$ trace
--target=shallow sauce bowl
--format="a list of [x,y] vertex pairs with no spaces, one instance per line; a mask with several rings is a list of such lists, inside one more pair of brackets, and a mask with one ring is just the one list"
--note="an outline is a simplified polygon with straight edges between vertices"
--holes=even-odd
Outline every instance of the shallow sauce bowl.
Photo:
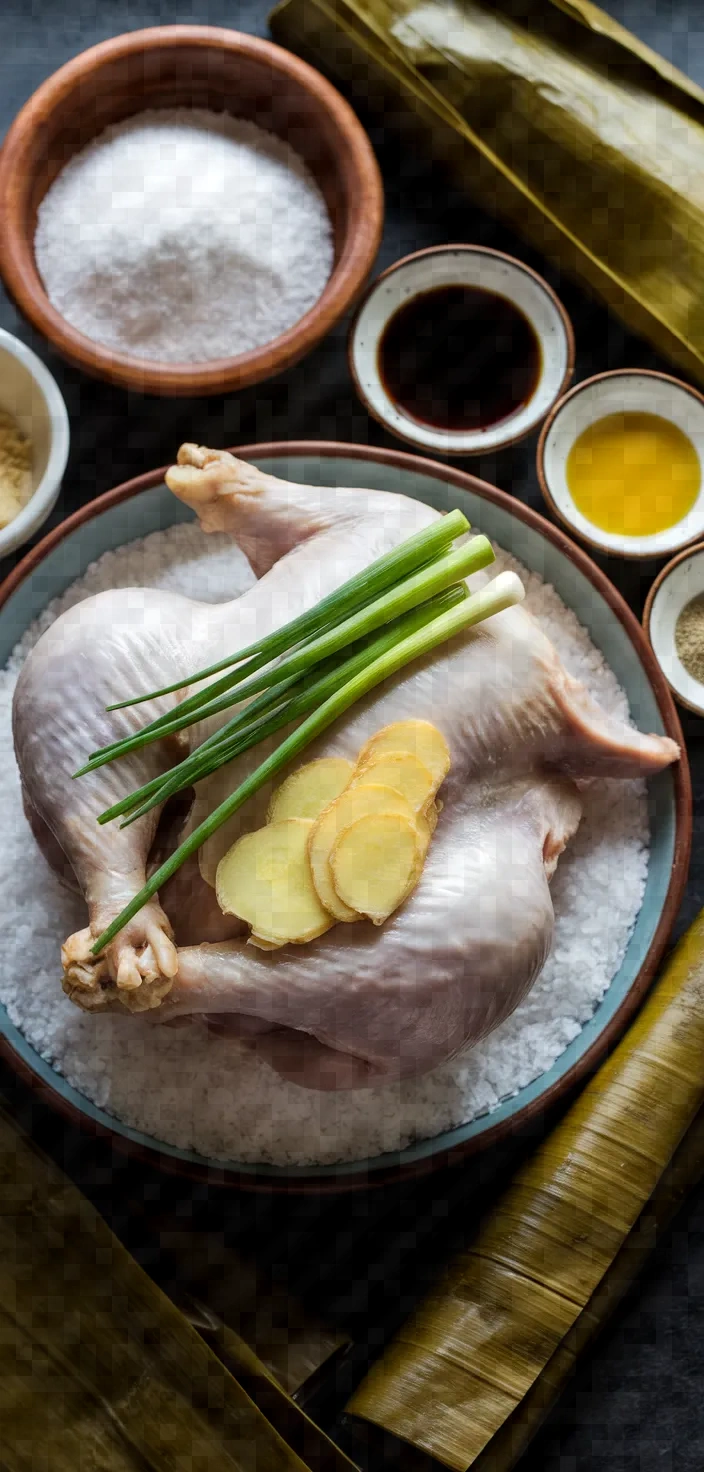
[[[435,1168],[492,1145],[537,1118],[596,1067],[633,1017],[656,973],[681,900],[686,879],[691,831],[691,797],[686,752],[681,761],[649,782],[650,862],[643,903],[619,970],[592,1016],[552,1066],[490,1113],[431,1138],[420,1138],[401,1150],[340,1165],[284,1168],[261,1164],[211,1160],[142,1134],[83,1097],[25,1040],[0,1006],[0,1057],[64,1116],[141,1158],[195,1178],[253,1190],[318,1193],[360,1189]],[[633,718],[641,729],[666,734],[681,744],[681,731],[670,691],[638,621],[610,582],[583,551],[531,509],[484,482],[459,470],[402,452],[334,443],[299,442],[240,447],[235,452],[271,473],[304,484],[358,486],[406,494],[445,512],[459,506],[474,526],[552,584],[601,649],[627,695]],[[33,619],[102,553],[192,517],[192,511],[168,492],[159,469],[98,497],[46,536],[0,586],[0,668]]]
[[31,478],[32,490],[29,499],[16,516],[4,527],[0,527],[0,559],[6,556],[32,537],[51,513],[59,494],[68,456],[70,439],[68,415],[62,395],[53,377],[31,349],[11,334],[0,328],[0,409],[10,414],[30,441],[32,450]]
[[[350,307],[368,276],[378,248],[383,224],[383,191],[379,171],[366,133],[343,98],[317,71],[277,45],[234,31],[204,26],[178,25],[131,32],[86,50],[51,76],[28,101],[11,126],[0,154],[0,277],[21,311],[67,360],[94,376],[143,392],[191,396],[239,390],[287,369],[312,349]],[[253,122],[284,139],[303,158],[321,189],[331,220],[334,239],[334,270],[318,302],[286,332],[251,352],[201,363],[162,363],[110,350],[76,330],[50,303],[36,265],[33,246],[38,207],[51,184],[69,159],[108,127],[146,109],[184,107],[220,110]]]
[[[543,278],[515,258],[489,248],[471,244],[454,244],[424,249],[396,262],[375,280],[366,293],[351,328],[348,345],[349,366],[358,394],[368,411],[394,435],[424,450],[450,456],[479,454],[503,448],[524,438],[539,425],[571,380],[574,366],[574,337],[569,317],[553,290]],[[379,349],[387,326],[397,310],[418,296],[448,286],[477,288],[506,299],[522,313],[532,328],[541,354],[538,379],[527,401],[505,418],[480,428],[448,430],[417,419],[404,412],[386,390],[379,366]]]
[[681,660],[676,647],[675,630],[680,613],[692,599],[704,594],[704,541],[683,551],[663,568],[650,589],[643,613],[643,625],[656,658],[671,689],[679,701],[688,709],[699,715],[704,715],[704,686],[690,674]]
[[[573,533],[597,550],[630,559],[655,558],[670,554],[704,535],[704,396],[689,385],[669,375],[648,370],[621,369],[597,375],[578,384],[555,405],[543,426],[537,450],[537,471],[542,492],[549,509]],[[626,412],[646,413],[663,418],[678,427],[688,437],[699,459],[700,486],[696,501],[687,515],[673,525],[655,534],[636,536],[604,531],[584,516],[573,500],[567,479],[567,460],[576,439],[590,426],[608,415]]]

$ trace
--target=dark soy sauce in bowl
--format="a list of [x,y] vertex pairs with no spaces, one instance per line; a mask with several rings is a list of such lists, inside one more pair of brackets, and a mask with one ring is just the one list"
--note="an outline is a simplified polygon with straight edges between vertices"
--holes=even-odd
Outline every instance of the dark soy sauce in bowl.
[[528,318],[508,298],[480,288],[459,284],[441,286],[416,294],[396,310],[385,327],[378,348],[378,372],[387,395],[408,417],[433,428],[457,432],[485,429],[511,417],[532,398],[541,375],[542,357],[539,340]]

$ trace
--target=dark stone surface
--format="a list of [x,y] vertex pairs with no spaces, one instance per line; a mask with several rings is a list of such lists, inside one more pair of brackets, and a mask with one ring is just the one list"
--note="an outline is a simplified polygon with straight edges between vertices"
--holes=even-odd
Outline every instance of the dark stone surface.
[[[47,1114],[10,1076],[0,1082],[15,1111],[97,1203],[149,1270],[160,1271],[159,1220],[180,1219],[236,1242],[352,1331],[359,1346],[346,1375],[321,1403],[320,1413],[330,1420],[345,1399],[345,1390],[411,1305],[426,1279],[454,1241],[463,1240],[516,1157],[540,1132],[474,1165],[421,1182],[350,1198],[280,1202],[199,1188],[138,1168]],[[697,1190],[594,1351],[584,1359],[574,1384],[522,1463],[523,1472],[692,1472],[704,1465],[704,1415],[701,1395],[704,1317],[704,1189]],[[275,438],[309,437],[392,444],[355,400],[344,355],[345,324],[294,371],[242,395],[189,402],[147,399],[90,381],[58,360],[32,335],[0,292],[0,324],[31,343],[56,374],[71,416],[72,452],[55,521],[118,482],[167,461],[184,437],[216,445]],[[121,31],[154,24],[196,20],[266,34],[267,0],[192,0],[192,4],[149,0],[5,0],[0,8],[0,135],[35,87],[58,66],[87,46]],[[387,190],[387,221],[379,269],[410,250],[450,240],[479,240],[513,251],[545,271],[544,263],[494,221],[482,215],[422,160],[405,160],[395,139],[366,119],[378,151]],[[704,5],[694,0],[608,0],[611,13],[704,84]],[[598,370],[630,365],[670,367],[551,268],[544,272],[557,287],[575,323],[578,379]],[[695,789],[694,857],[678,933],[699,911],[704,885],[704,726],[695,717],[684,719]],[[486,460],[466,462],[467,467],[542,510],[534,469],[535,440]],[[612,560],[606,569],[639,613],[650,576]]]

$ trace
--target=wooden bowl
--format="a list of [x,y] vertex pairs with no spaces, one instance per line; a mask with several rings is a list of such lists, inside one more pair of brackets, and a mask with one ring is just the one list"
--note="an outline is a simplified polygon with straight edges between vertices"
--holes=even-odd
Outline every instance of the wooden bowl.
[[[282,1167],[211,1160],[143,1134],[85,1098],[24,1039],[0,1005],[0,1059],[65,1118],[146,1162],[197,1180],[255,1191],[322,1194],[367,1189],[458,1163],[513,1136],[532,1121],[539,1125],[546,1112],[594,1071],[632,1020],[658,970],[686,884],[692,824],[692,804],[688,762],[676,711],[666,680],[637,620],[606,576],[563,532],[511,496],[458,469],[397,450],[313,441],[237,446],[235,454],[283,477],[316,485],[363,486],[410,495],[445,510],[461,506],[472,523],[552,584],[601,648],[627,694],[640,727],[666,733],[682,746],[682,760],[649,783],[650,859],[643,904],[620,967],[594,1013],[549,1069],[487,1114],[431,1138],[420,1137],[401,1150],[370,1159],[313,1167]],[[192,512],[166,490],[161,469],[143,475],[89,502],[42,539],[0,585],[0,667],[37,614],[105,551],[192,517]]]
[[[318,72],[281,47],[234,31],[204,26],[177,25],[137,31],[111,39],[85,51],[54,73],[31,97],[12,124],[0,154],[0,276],[19,309],[63,357],[86,372],[126,388],[172,396],[208,395],[241,389],[283,371],[308,353],[350,308],[369,274],[380,242],[383,220],[383,188],[369,138],[344,99]],[[334,270],[318,302],[285,333],[249,353],[200,363],[166,363],[112,351],[75,330],[49,302],[37,268],[33,247],[38,205],[68,159],[106,128],[146,109],[181,106],[225,110],[254,122],[287,141],[304,160],[321,189],[333,225]]]

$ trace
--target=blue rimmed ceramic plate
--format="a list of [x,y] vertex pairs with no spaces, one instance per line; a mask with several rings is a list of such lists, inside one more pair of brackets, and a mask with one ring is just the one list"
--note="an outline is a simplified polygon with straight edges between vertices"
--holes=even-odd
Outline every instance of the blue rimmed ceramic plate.
[[[691,832],[691,800],[688,769],[685,758],[649,784],[651,846],[647,885],[642,907],[619,971],[589,1022],[548,1071],[488,1115],[397,1152],[348,1164],[315,1168],[287,1168],[212,1161],[135,1131],[82,1096],[29,1045],[0,1007],[0,1053],[25,1080],[73,1121],[110,1136],[128,1150],[186,1174],[261,1190],[344,1190],[380,1184],[399,1172],[419,1172],[446,1161],[449,1153],[468,1152],[495,1142],[554,1101],[591,1069],[623,1031],[653,979],[680,904],[686,878]],[[444,511],[459,505],[474,525],[550,583],[587,629],[626,692],[633,717],[641,729],[667,734],[681,744],[681,732],[670,692],[638,622],[611,584],[583,551],[533,511],[466,473],[403,453],[333,443],[297,442],[238,448],[237,454],[286,479],[314,484],[363,485],[416,497]],[[100,555],[125,543],[191,517],[191,513],[166,490],[160,470],[120,486],[81,509],[34,548],[0,588],[0,667],[33,619]]]

